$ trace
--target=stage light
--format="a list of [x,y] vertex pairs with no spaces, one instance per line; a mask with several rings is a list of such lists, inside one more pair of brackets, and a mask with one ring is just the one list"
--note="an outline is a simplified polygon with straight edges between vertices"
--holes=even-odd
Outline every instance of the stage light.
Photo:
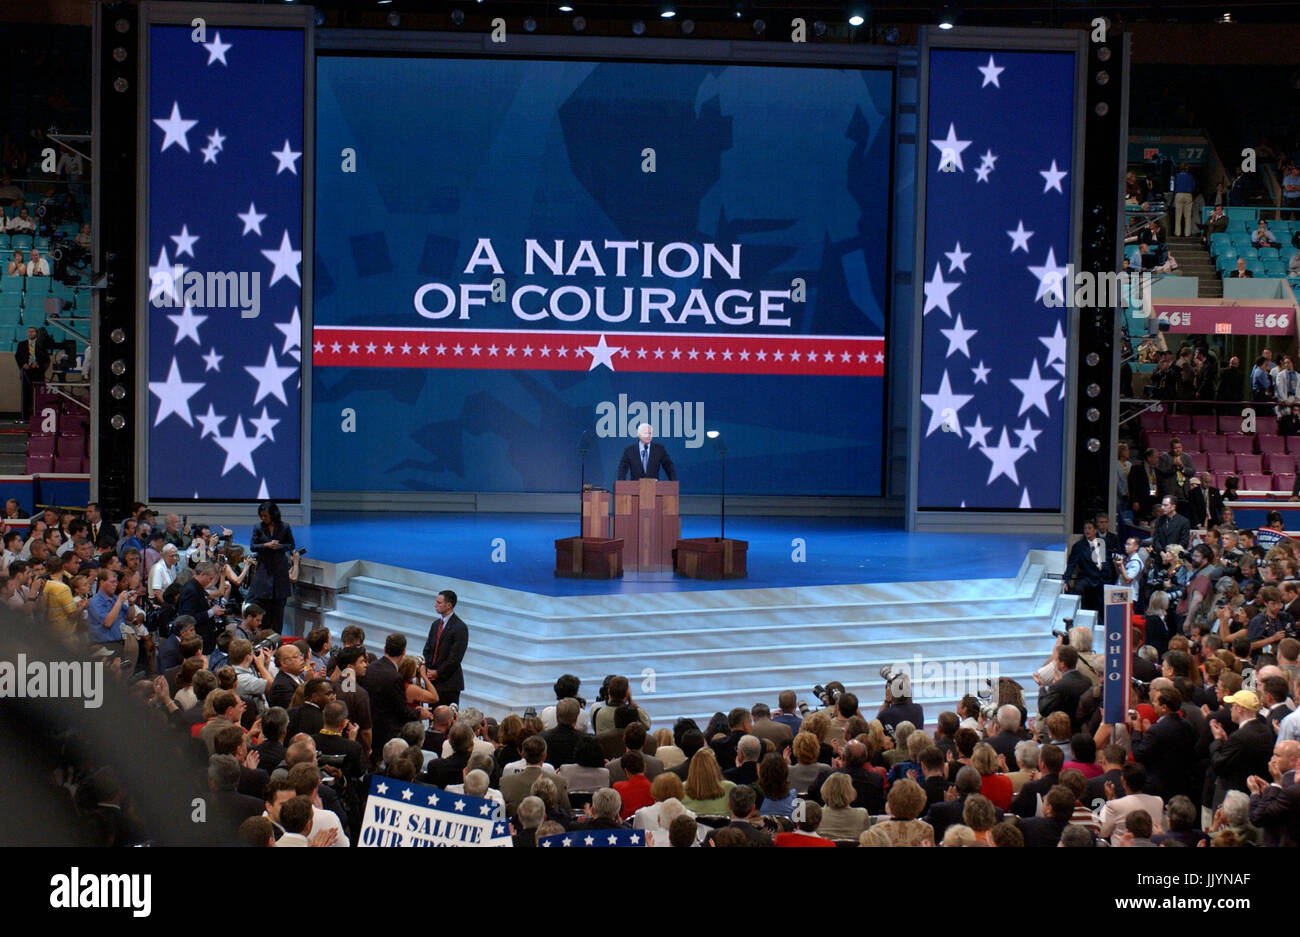
[[110,389],[110,395],[116,400],[123,400],[126,395],[126,391],[123,385],[117,384]]
[[1224,12],[1219,20],[1220,24],[1233,24],[1232,16],[1231,12]]
[[752,26],[753,30],[756,36],[762,36],[764,33],[766,28],[766,24],[765,20],[761,18],[754,19]]
[[558,10],[563,13],[573,13],[574,7],[570,4],[566,3],[562,3],[558,6]]
[[1109,80],[1109,73],[1105,70],[1101,70],[1096,73],[1095,78],[1096,83],[1100,86],[1104,86],[1108,84]]
[[128,89],[129,85],[126,79],[121,77],[119,77],[114,80],[113,85],[114,90],[120,93],[125,93]]
[[742,19],[749,13],[749,5],[747,0],[736,0],[733,6],[734,17],[737,19]]
[[464,21],[465,16],[463,11],[459,9],[454,9],[451,14],[450,17],[453,24],[458,27],[462,26]]
[[125,418],[120,414],[114,414],[110,420],[110,425],[116,430],[120,430],[124,428],[126,424]]
[[386,17],[388,25],[391,27],[396,28],[400,26],[402,18],[400,13],[396,12],[391,12]]
[[1109,46],[1102,45],[1097,50],[1097,57],[1099,61],[1106,62],[1110,60],[1112,52]]
[[130,29],[130,22],[124,18],[120,18],[115,21],[115,30],[120,34],[126,34]]
[[695,22],[691,19],[688,18],[681,21],[680,28],[683,35],[692,35],[695,29]]
[[853,2],[846,5],[847,20],[849,25],[855,27],[860,27],[866,24],[869,13],[867,5],[862,2]]
[[646,23],[642,20],[639,19],[632,22],[631,29],[634,35],[639,36],[643,35],[646,30]]
[[1089,452],[1095,454],[1100,450],[1101,446],[1100,440],[1096,438],[1091,438],[1087,440],[1086,446]]
[[676,16],[676,11],[674,3],[663,3],[660,8],[660,17],[666,19],[670,19]]
[[580,15],[573,17],[572,24],[575,32],[582,32],[585,30],[587,23],[584,17]]
[[526,32],[530,33],[535,32],[537,25],[536,19],[530,16],[523,21],[523,27]]
[[1095,422],[1099,421],[1101,415],[1099,409],[1094,407],[1088,409],[1086,412],[1087,419],[1091,422]]
[[710,439],[716,439],[720,437],[720,432],[717,430],[708,430],[706,433],[706,437]]
[[115,62],[121,63],[125,61],[128,55],[127,50],[121,46],[113,48],[112,57]]
[[110,367],[111,372],[116,376],[122,376],[126,371],[126,362],[122,359],[118,359],[113,361]]
[[956,26],[960,19],[960,11],[957,3],[946,3],[941,7],[939,18],[939,28],[946,30],[950,30]]
[[1086,364],[1091,367],[1096,367],[1100,362],[1100,355],[1095,351],[1088,354],[1085,359]]
[[1103,117],[1107,115],[1109,110],[1108,102],[1102,101],[1096,104],[1094,109],[1095,113],[1098,117]]
[[1089,384],[1085,391],[1088,397],[1095,398],[1099,396],[1101,392],[1100,385],[1094,382]]
[[126,339],[126,335],[123,329],[117,328],[110,333],[110,340],[116,344],[122,344]]

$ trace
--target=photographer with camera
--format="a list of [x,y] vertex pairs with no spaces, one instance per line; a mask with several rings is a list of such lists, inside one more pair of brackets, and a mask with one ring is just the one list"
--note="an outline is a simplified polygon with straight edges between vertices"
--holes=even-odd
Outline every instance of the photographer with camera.
[[905,721],[910,722],[915,726],[921,726],[925,724],[923,709],[920,705],[912,701],[910,676],[902,672],[894,672],[889,666],[880,668],[880,676],[886,681],[884,702],[876,718],[891,732],[900,723]]
[[255,651],[251,642],[243,637],[235,637],[231,642],[229,648],[229,662],[236,672],[236,692],[247,703],[255,707],[259,714],[263,713],[267,707],[265,696],[267,690],[274,678],[269,670],[272,654],[270,647],[261,646]]
[[[182,588],[178,603],[178,615],[188,615],[194,618],[197,632],[203,639],[205,653],[211,653],[215,646],[218,623],[225,615],[224,605],[220,602],[214,602],[209,593],[216,579],[216,571],[213,564],[205,562],[200,564]],[[167,549],[172,549],[169,544]]]

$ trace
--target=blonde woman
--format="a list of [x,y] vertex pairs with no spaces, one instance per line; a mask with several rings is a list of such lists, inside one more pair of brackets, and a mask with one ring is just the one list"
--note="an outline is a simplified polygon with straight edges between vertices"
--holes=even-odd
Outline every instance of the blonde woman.
[[413,707],[437,705],[438,697],[436,691],[429,687],[425,672],[425,664],[421,658],[408,654],[401,661],[398,668],[399,676],[403,679],[407,705]]
[[836,772],[826,778],[821,787],[821,796],[824,803],[821,824],[818,829],[818,834],[829,839],[848,840],[857,838],[870,822],[867,809],[851,807],[857,795],[851,778],[843,772]]
[[715,755],[708,747],[698,750],[691,759],[682,802],[686,809],[698,816],[729,816],[728,795],[735,783],[723,779]]
[[665,771],[657,776],[651,785],[651,795],[655,802],[648,806],[638,809],[633,815],[633,825],[636,829],[651,830],[667,830],[667,824],[662,823],[661,810],[665,802],[671,799],[681,804],[685,795],[685,786],[679,777],[671,772]]
[[655,755],[663,764],[665,771],[670,771],[686,761],[685,754],[681,748],[675,745],[672,730],[663,728],[653,733],[656,743]]
[[816,736],[810,731],[799,731],[788,750],[795,760],[789,771],[789,782],[801,796],[805,794],[830,774],[831,770],[830,766],[819,762],[820,744]]

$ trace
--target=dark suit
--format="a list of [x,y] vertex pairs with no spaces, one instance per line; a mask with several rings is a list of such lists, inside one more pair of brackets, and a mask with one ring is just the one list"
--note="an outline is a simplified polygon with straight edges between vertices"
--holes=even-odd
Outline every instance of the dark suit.
[[262,815],[264,808],[264,803],[261,797],[251,796],[235,791],[227,791],[208,792],[206,797],[208,808],[211,813],[208,822],[215,823],[219,834],[213,845],[236,845],[236,834],[239,827],[246,818]]
[[50,362],[49,352],[42,344],[39,337],[34,343],[35,349],[33,353],[27,340],[20,341],[16,347],[15,356],[22,380],[22,396],[23,419],[27,420],[32,416],[34,384],[44,381],[46,370]]
[[[851,806],[866,809],[870,815],[880,815],[885,813],[884,779],[878,772],[863,768],[842,768],[830,773],[843,773],[849,775],[855,790],[855,798]],[[808,793],[808,797],[820,804],[824,802],[820,791],[827,775],[819,781],[813,784]]]
[[737,750],[739,741],[746,733],[741,730],[734,730],[727,737],[716,739],[709,743],[715,754],[720,768],[724,770],[735,765]]
[[289,710],[289,719],[286,737],[291,739],[298,733],[314,735],[323,728],[323,713],[322,709],[309,701]]
[[345,778],[360,778],[365,772],[364,752],[360,744],[354,740],[338,735],[318,733],[314,736],[318,753],[328,755],[345,755],[345,760],[341,768]]
[[1045,816],[1020,819],[1019,825],[1026,847],[1056,847],[1059,843],[1062,834],[1068,825],[1068,821]]
[[578,741],[584,735],[572,727],[561,724],[543,732],[539,735],[547,744],[546,762],[557,768],[565,764],[576,763],[576,748]]
[[1100,566],[1095,560],[1092,543],[1086,539],[1080,539],[1070,549],[1067,564],[1063,578],[1067,586],[1081,596],[1081,604],[1085,609],[1100,610],[1102,598],[1102,587],[1110,578],[1112,565],[1109,553],[1105,546],[1105,541],[1101,539],[1103,556]]
[[1216,489],[1202,485],[1191,489],[1188,499],[1188,507],[1191,527],[1208,528],[1216,525],[1220,522],[1222,507],[1222,496]]
[[117,531],[113,524],[101,520],[100,522],[94,525],[88,525],[91,542],[98,546],[99,542],[101,538],[106,539],[115,545],[119,538]]
[[1121,771],[1117,769],[1113,769],[1087,781],[1082,803],[1091,809],[1098,809],[1105,803],[1105,785],[1108,781],[1112,783],[1117,797],[1124,796]]
[[1262,831],[1266,845],[1289,847],[1300,846],[1300,785],[1286,784],[1284,775],[1283,787],[1270,786],[1261,794],[1250,796],[1250,822]]
[[1004,756],[1009,771],[1018,771],[1019,767],[1014,754],[1015,747],[1020,742],[1024,740],[1022,736],[1012,731],[1003,731],[984,740],[999,754]]
[[[738,829],[744,834],[748,846],[773,846],[773,840],[770,834],[757,828],[747,820],[733,818],[730,823],[718,829]],[[711,845],[716,836],[718,830],[713,830],[704,839]]]
[[1213,808],[1221,804],[1227,791],[1232,790],[1247,792],[1246,778],[1256,775],[1267,779],[1271,777],[1268,766],[1274,746],[1274,736],[1269,724],[1258,718],[1252,718],[1237,727],[1236,731],[1222,741],[1216,740],[1210,745],[1210,765],[1216,776]]
[[459,784],[463,783],[465,769],[472,754],[472,750],[465,752],[454,752],[446,758],[440,758],[432,760],[427,764],[421,780],[425,783],[431,784],[444,788],[448,785]]
[[[1130,470],[1128,480],[1129,501],[1138,505],[1135,514],[1135,519],[1144,519],[1150,517],[1154,508],[1159,502],[1160,480],[1155,468],[1147,465],[1146,461],[1139,461]],[[1150,493],[1153,487],[1157,494]],[[1150,476],[1147,475],[1150,468]]]
[[1161,517],[1153,524],[1152,547],[1157,556],[1167,545],[1178,544],[1187,549],[1190,542],[1190,524],[1188,518],[1179,513],[1174,515]]
[[1045,797],[1051,788],[1059,782],[1059,776],[1055,774],[1046,775],[1035,781],[1026,782],[1022,787],[1020,793],[1014,797],[1010,806],[1010,811],[1017,816],[1024,818],[1035,816],[1037,808],[1038,795]]
[[[289,554],[296,547],[290,525],[282,523],[268,533],[259,522],[252,530],[250,541],[250,549],[256,553],[258,561],[249,591],[249,599],[265,610],[263,627],[278,632],[282,632],[284,605],[291,594],[292,586],[289,577],[290,564]],[[274,550],[264,545],[272,541],[278,542],[280,546]]]
[[1039,714],[1044,718],[1057,711],[1065,712],[1071,720],[1071,732],[1079,732],[1080,725],[1077,715],[1080,699],[1084,693],[1091,689],[1092,685],[1090,679],[1075,668],[1063,673],[1039,698]]
[[674,466],[663,445],[652,441],[649,445],[649,452],[645,470],[643,470],[640,450],[641,444],[639,440],[634,444],[627,447],[623,452],[618,468],[618,480],[626,480],[629,476],[633,480],[638,480],[643,477],[658,478],[660,469],[664,470],[669,481],[677,480]]
[[444,705],[458,703],[460,693],[465,688],[461,664],[468,645],[468,628],[453,610],[439,636],[438,629],[442,623],[440,618],[433,622],[424,648],[424,656],[428,669],[435,672],[434,688],[438,695],[438,703]]
[[238,793],[255,798],[260,801],[264,798],[265,787],[269,780],[269,772],[261,768],[251,769],[241,763],[240,770],[240,777],[237,787]]
[[[961,795],[956,800],[950,801],[943,800],[941,795],[939,802],[932,804],[923,819],[933,827],[935,842],[940,843],[944,833],[949,826],[963,823],[963,812],[967,795]],[[996,821],[1001,823],[1004,815],[1002,811],[995,807]]]
[[214,648],[218,627],[216,621],[209,613],[211,606],[206,591],[195,578],[191,577],[182,585],[177,605],[177,616],[186,615],[192,616],[196,622],[195,631],[203,639],[204,653],[211,654]]
[[941,775],[923,778],[923,788],[927,797],[927,807],[931,807],[939,803],[943,803],[945,794],[949,785],[947,780]]
[[389,658],[383,657],[368,668],[366,676],[359,681],[370,695],[373,727],[372,750],[378,756],[386,742],[399,735],[404,724],[419,718],[419,711],[407,705],[404,685],[395,665]]
[[749,761],[737,766],[730,767],[722,772],[724,779],[738,785],[751,784],[756,784],[758,779],[758,762]]
[[300,683],[285,671],[281,670],[276,675],[267,692],[267,701],[269,706],[274,707],[279,706],[289,711],[293,697]]
[[1196,731],[1186,720],[1177,715],[1166,715],[1157,720],[1144,735],[1135,737],[1132,746],[1132,757],[1147,769],[1148,777],[1147,792],[1159,796],[1167,803],[1173,797],[1183,793],[1198,804],[1201,798],[1199,776],[1197,772]]

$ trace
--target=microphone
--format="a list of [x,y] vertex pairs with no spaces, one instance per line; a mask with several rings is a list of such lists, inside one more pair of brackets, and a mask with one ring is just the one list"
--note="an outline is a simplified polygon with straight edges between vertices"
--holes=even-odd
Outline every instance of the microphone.
[[584,430],[580,438],[577,449],[580,454],[584,454],[589,451],[590,447],[591,430]]

